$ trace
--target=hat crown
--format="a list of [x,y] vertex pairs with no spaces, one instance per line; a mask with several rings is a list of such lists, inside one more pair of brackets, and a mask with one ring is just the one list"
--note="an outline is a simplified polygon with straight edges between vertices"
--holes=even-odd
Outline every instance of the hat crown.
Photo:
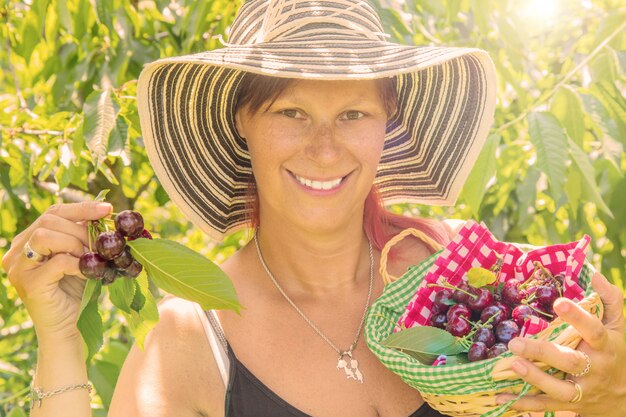
[[232,25],[229,37],[229,44],[242,45],[281,41],[305,41],[314,38],[321,38],[354,37],[358,39],[369,39],[373,41],[384,41],[387,36],[384,32],[378,15],[371,5],[365,0],[323,0],[313,1],[291,0],[249,0],[244,4]]

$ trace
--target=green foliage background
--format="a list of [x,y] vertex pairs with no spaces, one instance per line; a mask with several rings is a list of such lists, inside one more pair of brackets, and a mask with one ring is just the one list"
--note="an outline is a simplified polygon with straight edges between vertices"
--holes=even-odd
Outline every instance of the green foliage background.
[[[624,289],[626,254],[626,99],[626,3],[622,0],[474,0],[410,1],[379,0],[378,4],[386,29],[395,41],[411,44],[468,46],[487,49],[495,61],[499,77],[497,113],[491,135],[455,207],[393,206],[396,211],[442,218],[474,218],[485,222],[499,239],[541,245],[570,241],[588,233],[592,238],[592,262],[613,282]],[[132,208],[143,212],[149,230],[195,249],[219,263],[239,247],[247,237],[241,232],[216,245],[191,225],[171,203],[153,174],[143,147],[135,99],[136,80],[143,64],[160,58],[221,47],[217,35],[225,33],[241,1],[141,0],[3,0],[0,8],[0,257],[7,250],[13,237],[30,224],[52,203],[91,200],[101,189],[112,189],[107,197],[117,211]],[[36,359],[36,339],[25,310],[2,270],[0,292],[0,416],[23,416],[30,405],[26,396]],[[90,364],[90,378],[97,388],[93,403],[95,416],[105,416],[119,370],[132,340],[115,307],[104,306],[105,346]],[[548,15],[550,4],[557,4],[557,14]]]

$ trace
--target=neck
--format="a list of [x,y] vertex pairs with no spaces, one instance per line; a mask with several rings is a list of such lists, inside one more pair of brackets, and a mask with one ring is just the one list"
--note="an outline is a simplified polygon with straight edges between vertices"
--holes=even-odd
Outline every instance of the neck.
[[369,281],[370,273],[369,245],[362,228],[362,218],[332,232],[323,233],[318,231],[304,230],[280,222],[276,225],[269,219],[261,219],[257,236],[260,250],[267,266],[282,288],[289,294],[304,293],[314,295],[321,295],[343,289],[353,289]]

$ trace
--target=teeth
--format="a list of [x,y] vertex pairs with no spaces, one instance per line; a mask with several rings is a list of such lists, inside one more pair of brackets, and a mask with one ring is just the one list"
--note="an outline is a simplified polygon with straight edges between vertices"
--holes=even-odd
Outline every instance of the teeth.
[[296,179],[302,184],[310,188],[317,190],[328,190],[337,187],[341,182],[343,178],[339,178],[334,180],[328,181],[314,181],[295,175]]

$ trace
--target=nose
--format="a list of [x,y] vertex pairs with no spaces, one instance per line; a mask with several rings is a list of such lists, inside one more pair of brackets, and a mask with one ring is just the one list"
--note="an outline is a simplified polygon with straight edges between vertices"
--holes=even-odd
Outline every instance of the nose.
[[341,157],[343,149],[335,127],[332,122],[321,122],[314,125],[314,129],[311,129],[311,133],[307,139],[307,143],[305,149],[305,153],[307,157],[320,166],[329,166],[337,162]]

